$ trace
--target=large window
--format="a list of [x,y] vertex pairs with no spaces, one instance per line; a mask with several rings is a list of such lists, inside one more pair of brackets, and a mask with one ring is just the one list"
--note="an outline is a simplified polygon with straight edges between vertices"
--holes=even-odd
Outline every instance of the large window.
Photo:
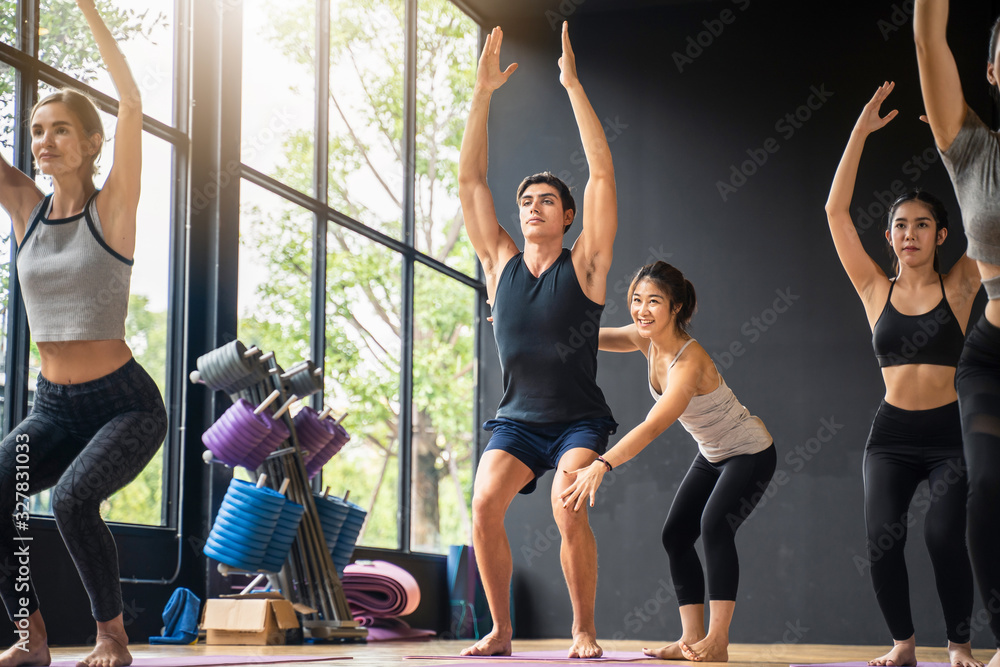
[[325,404],[348,414],[344,424],[353,438],[324,468],[323,484],[369,511],[361,545],[438,552],[469,540],[475,396],[474,314],[484,286],[474,279],[474,256],[464,231],[457,195],[458,147],[474,79],[478,25],[447,0],[329,0],[330,16],[318,18],[319,0],[270,0],[243,5],[242,205],[240,224],[240,338],[278,350],[282,364],[293,364],[308,350],[324,365]]
[[[0,373],[0,384],[5,384],[8,373],[6,362],[8,342],[7,333],[10,268],[10,254],[12,245],[11,220],[4,210],[0,207],[0,363],[3,367]],[[14,164],[14,112],[15,70],[0,62],[0,156],[10,164]],[[6,409],[0,395],[0,423],[3,423],[3,413]],[[13,22],[13,16],[0,19],[7,31],[7,21]]]
[[[97,0],[97,6],[125,55],[142,94],[146,121],[142,138],[143,168],[126,338],[134,356],[156,381],[172,418],[178,413],[176,401],[170,400],[171,375],[166,365],[171,342],[168,325],[171,244],[172,230],[184,224],[184,216],[178,213],[175,168],[179,154],[187,150],[186,132],[173,126],[180,77],[175,67],[176,12],[173,2],[151,3],[141,0]],[[0,149],[5,160],[29,174],[33,170],[26,146],[19,145],[18,127],[26,127],[32,102],[67,85],[91,94],[101,107],[106,139],[95,183],[101,188],[113,163],[115,126],[114,101],[116,94],[85,19],[74,0],[40,0],[34,33],[38,44],[18,40],[14,28],[19,2],[1,0],[0,41]],[[159,526],[169,522],[165,499],[165,452],[179,432],[172,422],[167,444],[136,479],[109,499],[101,510],[109,521]],[[12,357],[10,347],[24,347],[25,365],[3,369],[4,396],[26,397],[29,410],[40,365],[37,348],[29,337],[7,339],[8,330],[19,331],[18,314],[9,311],[10,221],[4,215],[0,219],[0,279],[0,311],[3,315],[0,343],[4,363]],[[5,426],[24,417],[25,405],[3,404]],[[49,513],[47,491],[36,496],[32,509],[38,513]],[[35,182],[43,192],[51,192],[51,181],[38,175]],[[30,0],[20,1],[29,16]]]

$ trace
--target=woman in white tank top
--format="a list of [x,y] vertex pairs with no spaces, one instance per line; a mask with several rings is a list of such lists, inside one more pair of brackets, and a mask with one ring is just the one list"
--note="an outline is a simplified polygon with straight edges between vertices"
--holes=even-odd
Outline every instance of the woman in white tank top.
[[[777,458],[771,437],[760,419],[751,415],[736,399],[705,350],[686,331],[696,305],[694,288],[677,269],[661,261],[641,268],[631,282],[628,296],[633,324],[618,328],[601,328],[599,349],[614,352],[641,352],[648,358],[648,384],[656,402],[644,421],[629,432],[603,456],[588,467],[567,473],[577,478],[561,496],[565,505],[578,510],[588,501],[592,507],[604,474],[634,457],[677,420],[697,441],[699,450],[670,507],[661,537],[668,555],[682,623],[681,639],[656,649],[644,649],[645,654],[655,658],[714,662],[728,660],[729,629],[735,605],[739,570],[734,538],[737,529],[753,510],[774,473]],[[707,633],[704,620],[705,575],[693,544],[701,535],[706,556],[710,621]]]

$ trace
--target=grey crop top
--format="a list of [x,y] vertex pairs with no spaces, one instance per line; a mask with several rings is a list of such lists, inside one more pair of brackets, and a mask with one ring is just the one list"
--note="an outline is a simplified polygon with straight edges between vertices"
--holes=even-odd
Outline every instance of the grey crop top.
[[[774,441],[760,418],[754,416],[741,404],[719,374],[720,384],[716,389],[707,394],[692,397],[687,407],[678,420],[695,440],[701,453],[709,462],[716,463],[737,455],[758,453],[767,449]],[[695,339],[691,339],[680,349],[668,368],[668,374],[686,349]],[[653,398],[658,400],[663,396],[655,391],[650,380],[649,387]]]
[[[1000,133],[990,130],[971,108],[967,108],[963,125],[953,142],[946,151],[941,151],[942,158],[950,176],[960,205],[968,246],[967,255],[973,259],[1000,266]],[[990,299],[1000,299],[1000,276],[983,282]]]
[[80,214],[68,218],[51,220],[47,217],[51,209],[51,195],[46,196],[32,211],[28,228],[17,250],[16,266],[32,336],[38,342],[60,341],[124,339],[131,273],[133,262],[116,252],[106,243],[97,211],[95,192]]

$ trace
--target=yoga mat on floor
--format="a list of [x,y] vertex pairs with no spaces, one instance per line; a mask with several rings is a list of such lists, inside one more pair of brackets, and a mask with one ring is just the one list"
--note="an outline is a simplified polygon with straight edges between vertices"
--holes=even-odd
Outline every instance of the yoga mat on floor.
[[[619,661],[599,659],[595,660],[584,660],[582,662],[602,664],[610,667],[623,666],[629,666],[633,665],[633,661]],[[503,663],[504,667],[537,667],[540,661],[526,661],[514,659]],[[442,664],[440,667],[483,667],[484,663],[482,657],[473,662],[450,662],[446,665]],[[576,659],[566,659],[565,663],[575,662],[579,663],[582,660]],[[646,659],[654,660],[656,659],[647,657]],[[553,662],[549,660],[545,662]]]
[[[791,667],[867,667],[867,661],[860,661],[858,662],[828,663],[796,664],[789,665]],[[950,667],[950,663],[929,662],[923,661],[917,661],[917,667]]]
[[[472,660],[476,662],[483,660],[523,661],[528,662],[554,661],[575,663],[582,662],[629,662],[654,659],[639,652],[608,651],[600,658],[566,658],[566,650],[555,650],[553,651],[539,651],[517,652],[510,656],[495,656],[419,655],[405,656],[404,659],[415,659],[436,660],[440,659],[459,660]],[[463,667],[453,663],[451,667]],[[474,663],[463,663],[469,665]]]
[[[132,667],[210,667],[228,665],[266,664],[297,662],[313,662],[339,660],[351,660],[350,656],[323,656],[281,655],[191,655],[187,656],[177,655],[178,656],[150,658],[135,657],[132,663]],[[78,660],[61,660],[51,662],[51,667],[76,667]]]

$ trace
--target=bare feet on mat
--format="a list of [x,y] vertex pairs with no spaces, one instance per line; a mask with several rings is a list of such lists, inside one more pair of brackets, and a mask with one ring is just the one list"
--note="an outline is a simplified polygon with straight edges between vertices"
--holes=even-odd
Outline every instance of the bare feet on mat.
[[889,652],[882,656],[868,661],[868,665],[875,666],[880,666],[895,667],[916,665],[915,642],[915,638],[911,637],[910,639],[902,641],[894,641],[894,646]]
[[504,637],[494,633],[490,633],[474,645],[465,649],[461,653],[462,656],[489,656],[498,655],[507,656],[511,655],[512,649],[510,636]]
[[127,647],[128,639],[123,627],[116,627],[117,623],[113,621],[107,624],[113,627],[99,629],[94,650],[87,656],[77,663],[77,667],[124,667],[132,664],[132,657]]
[[973,657],[971,649],[971,643],[956,643],[949,641],[948,649],[951,667],[983,667],[983,663]]
[[682,641],[680,644],[684,659],[699,662],[728,662],[728,639],[719,638],[708,635],[703,639],[692,644],[688,644]]
[[692,636],[691,637],[683,636],[679,640],[656,649],[644,648],[642,650],[643,654],[649,657],[656,658],[663,660],[683,660],[687,659],[681,648],[681,644],[690,645],[696,643],[702,639],[702,637]]
[[[46,640],[36,639],[30,641],[26,644],[16,644],[0,655],[0,667],[16,667],[22,665],[40,666],[49,665],[52,661]],[[24,646],[27,650],[20,648]]]
[[595,634],[587,632],[576,632],[573,637],[573,644],[570,648],[567,654],[567,658],[597,658],[603,656],[603,649],[598,645]]

